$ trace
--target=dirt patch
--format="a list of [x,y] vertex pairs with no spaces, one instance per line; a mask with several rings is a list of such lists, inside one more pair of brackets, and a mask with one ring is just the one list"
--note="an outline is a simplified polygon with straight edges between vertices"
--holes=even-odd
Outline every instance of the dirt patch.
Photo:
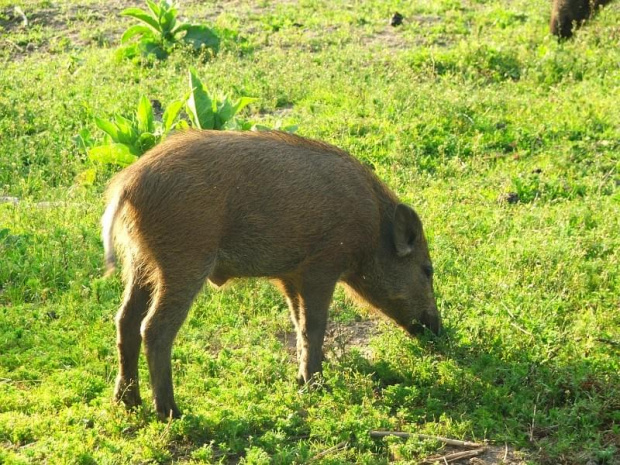
[[[379,333],[379,328],[380,320],[374,319],[347,323],[335,322],[329,322],[325,337],[324,350],[325,354],[334,354],[339,357],[346,351],[353,347],[357,348],[361,352],[363,356],[369,358],[373,356],[372,351],[368,345],[369,340]],[[292,330],[279,334],[278,338],[286,348],[289,353],[292,357],[296,357],[296,333]]]
[[379,326],[380,320],[375,319],[358,321],[347,323],[332,322],[328,327],[325,340],[325,349],[326,353],[333,352],[337,356],[342,356],[345,350],[349,350],[353,347],[357,348],[364,357],[368,358],[372,358],[373,354],[371,349],[368,344],[370,339],[379,334]]
[[403,33],[408,29],[418,30],[422,28],[429,27],[444,20],[440,16],[432,15],[417,15],[403,18],[403,25],[398,27],[391,26],[387,22],[384,29],[373,34],[364,36],[362,39],[363,44],[371,46],[375,45],[390,50],[402,50],[426,44],[426,40],[421,36],[417,38],[409,37]]
[[82,23],[95,22],[103,19],[107,14],[118,13],[127,6],[131,6],[130,3],[138,4],[138,2],[127,2],[127,5],[116,4],[112,3],[95,6],[72,5],[66,6],[52,5],[52,6],[35,10],[23,10],[12,7],[4,8],[0,13],[0,26],[4,32],[26,32],[30,29],[36,27],[53,28],[61,32],[69,28],[70,23]]
[[363,43],[371,46],[376,45],[376,46],[391,50],[402,50],[410,47],[411,43],[403,37],[402,33],[401,33],[393,27],[388,25],[386,28],[372,35],[366,36],[362,39]]
[[526,455],[523,453],[507,446],[488,446],[486,451],[479,456],[470,459],[452,462],[458,464],[483,465],[526,465]]
[[[462,448],[458,446],[448,446],[440,451],[440,453],[423,459],[420,463],[427,464],[437,464],[442,465],[448,463],[462,465],[526,465],[527,455],[506,445],[502,446],[485,445],[483,449],[472,449]],[[393,461],[399,461],[398,454],[395,454],[391,457]]]
[[15,29],[19,28],[23,28],[27,27],[28,21],[27,17],[22,16],[23,11],[16,9],[18,8],[8,7],[0,11],[0,31],[6,33],[10,32]]
[[11,6],[0,10],[0,45],[5,46],[9,49],[11,58],[19,58],[36,51],[43,52],[53,52],[59,47],[77,47],[96,42],[100,45],[116,40],[121,33],[126,27],[124,21],[105,22],[106,18],[113,17],[118,18],[122,10],[128,7],[142,5],[138,0],[130,0],[125,2],[115,1],[97,5],[64,5],[52,4],[43,8],[22,9]]

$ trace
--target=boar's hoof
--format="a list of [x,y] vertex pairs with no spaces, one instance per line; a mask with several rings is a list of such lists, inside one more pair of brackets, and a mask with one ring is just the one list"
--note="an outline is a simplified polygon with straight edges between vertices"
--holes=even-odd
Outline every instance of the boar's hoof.
[[127,409],[133,409],[142,404],[142,401],[139,392],[139,388],[136,382],[129,382],[119,377],[117,380],[114,394],[114,398],[117,403],[123,403]]
[[172,418],[173,419],[179,419],[182,415],[182,413],[174,403],[170,406],[166,406],[156,405],[155,406],[158,416],[161,421],[168,421]]
[[313,389],[320,388],[323,384],[323,378],[321,372],[316,372],[307,378],[302,374],[300,373],[297,378],[298,386]]

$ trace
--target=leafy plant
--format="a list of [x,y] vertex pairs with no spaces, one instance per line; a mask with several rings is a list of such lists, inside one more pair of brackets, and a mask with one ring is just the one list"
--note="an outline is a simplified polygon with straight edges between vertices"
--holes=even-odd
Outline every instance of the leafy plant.
[[249,97],[242,97],[234,101],[230,100],[227,96],[217,96],[209,93],[203,84],[197,76],[194,69],[190,69],[188,74],[190,91],[185,108],[190,120],[192,126],[198,129],[244,129],[241,123],[235,119],[235,115],[249,104],[257,100],[257,99]]
[[281,121],[277,121],[273,128],[235,117],[245,107],[258,99],[244,96],[234,101],[227,96],[219,96],[210,94],[198,77],[194,69],[190,69],[188,74],[190,90],[185,109],[190,121],[191,126],[198,129],[233,130],[281,130],[294,133],[297,129],[297,125],[282,126]]
[[[163,113],[161,121],[155,119],[151,102],[146,97],[142,96],[135,114],[129,118],[116,114],[112,120],[104,120],[95,116],[95,124],[106,133],[106,143],[88,149],[88,155],[91,160],[107,164],[116,164],[124,167],[135,161],[138,157],[164,139],[167,134],[179,124],[178,117],[183,105],[183,101],[172,102]],[[89,134],[81,132],[77,139],[82,143],[90,138]]]
[[169,55],[174,47],[180,44],[184,44],[192,48],[196,53],[206,49],[215,54],[219,49],[220,40],[213,30],[205,25],[198,24],[180,23],[177,17],[178,12],[176,3],[162,0],[158,4],[151,0],[146,0],[148,11],[135,7],[124,9],[121,15],[133,17],[142,23],[128,27],[121,38],[121,44],[125,43],[136,37],[140,37],[138,42],[121,50],[122,56],[130,58],[139,55],[153,55],[159,59],[164,59]]
[[[134,162],[138,157],[163,140],[168,133],[177,127],[186,128],[191,126],[197,129],[226,130],[269,130],[273,128],[236,118],[237,114],[244,108],[258,99],[244,96],[234,101],[225,95],[221,96],[210,94],[197,76],[195,70],[189,69],[189,91],[184,99],[172,102],[163,113],[161,121],[155,119],[151,102],[143,95],[140,100],[136,112],[130,118],[116,114],[111,121],[95,117],[95,124],[106,134],[104,144],[96,145],[88,129],[83,129],[74,137],[74,141],[79,148],[87,152],[90,159],[100,163],[127,166]],[[277,121],[273,129],[279,129],[289,132],[296,132],[297,126],[281,127],[281,121]],[[92,173],[87,171],[79,180],[82,184],[92,184]],[[179,120],[179,115],[184,106],[188,120]]]

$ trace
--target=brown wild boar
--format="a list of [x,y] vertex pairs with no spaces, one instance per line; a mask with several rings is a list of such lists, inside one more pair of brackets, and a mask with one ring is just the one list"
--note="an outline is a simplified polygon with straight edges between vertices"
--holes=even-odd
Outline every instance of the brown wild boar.
[[572,36],[575,29],[579,27],[596,12],[598,8],[608,3],[611,0],[553,0],[550,24],[550,29],[553,34],[561,38],[568,38]]
[[114,242],[122,252],[126,285],[124,301],[116,317],[120,366],[114,397],[130,407],[140,404],[137,369],[140,345],[144,342],[155,406],[160,418],[180,416],[172,394],[171,347],[194,299],[207,279],[218,286],[236,277],[266,277],[274,280],[286,297],[296,330],[300,382],[307,382],[321,370],[322,350],[328,310],[334,289],[340,281],[411,334],[419,332],[423,326],[438,334],[442,326],[434,298],[432,278],[433,270],[421,221],[413,209],[399,202],[394,194],[369,170],[344,151],[330,145],[279,132],[248,132],[188,131],[170,137],[113,178],[107,192],[108,205],[102,220],[106,261],[109,271],[115,266]]

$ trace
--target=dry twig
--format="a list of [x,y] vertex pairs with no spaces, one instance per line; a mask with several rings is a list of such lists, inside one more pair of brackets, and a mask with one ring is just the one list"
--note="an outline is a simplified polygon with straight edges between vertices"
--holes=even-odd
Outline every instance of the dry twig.
[[332,453],[338,451],[345,449],[348,445],[348,441],[343,441],[330,448],[318,453],[309,459],[309,462],[312,462]]
[[615,347],[620,347],[620,342],[611,339],[605,338],[596,338],[595,341],[603,343],[608,344]]
[[479,455],[486,451],[485,447],[482,448],[468,451],[457,452],[449,454],[442,456],[433,457],[429,457],[423,460],[420,464],[424,464],[428,465],[433,464],[437,462],[443,461],[443,463],[446,463],[458,460],[463,459],[474,457]]
[[419,437],[417,438],[436,440],[443,443],[454,446],[469,448],[479,448],[485,446],[482,444],[472,442],[453,439],[438,436],[434,436],[423,434],[402,432],[392,431],[370,431],[370,436],[374,438],[379,438],[389,436],[394,436],[402,438]]

